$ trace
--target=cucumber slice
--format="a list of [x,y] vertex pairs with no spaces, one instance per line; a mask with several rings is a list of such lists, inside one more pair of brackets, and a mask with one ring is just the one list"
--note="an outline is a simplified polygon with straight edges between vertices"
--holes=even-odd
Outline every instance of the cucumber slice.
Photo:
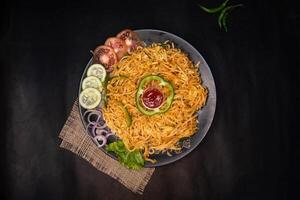
[[104,82],[106,75],[106,71],[104,67],[102,66],[104,65],[98,64],[94,64],[92,65],[88,68],[87,75],[88,76],[95,76],[101,80],[103,82]]
[[82,89],[85,90],[87,88],[93,88],[97,89],[101,92],[103,90],[103,86],[101,80],[94,76],[89,76],[85,78],[84,79],[82,83]]
[[93,109],[97,107],[100,103],[101,99],[101,94],[98,89],[92,88],[87,88],[81,92],[79,96],[79,102],[82,107],[86,109]]

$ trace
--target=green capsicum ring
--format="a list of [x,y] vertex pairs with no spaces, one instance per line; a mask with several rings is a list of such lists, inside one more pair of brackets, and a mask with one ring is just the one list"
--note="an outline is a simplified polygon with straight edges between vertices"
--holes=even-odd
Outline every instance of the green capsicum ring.
[[[159,114],[167,112],[170,108],[171,106],[175,95],[173,85],[169,82],[165,80],[161,77],[157,75],[149,75],[145,77],[140,81],[135,97],[137,107],[140,112],[146,115],[151,116],[156,115],[154,114]],[[154,80],[161,82],[159,84],[160,86],[164,86],[168,88],[170,93],[165,102],[165,104],[163,107],[152,109],[154,110],[147,109],[143,106],[140,98],[144,91],[143,87],[148,83]]]

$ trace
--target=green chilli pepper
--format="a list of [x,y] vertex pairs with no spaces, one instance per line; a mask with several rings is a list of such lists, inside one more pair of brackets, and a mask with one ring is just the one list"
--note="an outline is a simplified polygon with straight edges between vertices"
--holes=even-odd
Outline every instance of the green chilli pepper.
[[223,27],[227,33],[227,18],[229,14],[229,12],[233,9],[237,7],[240,7],[244,5],[240,4],[239,4],[231,6],[227,6],[227,4],[229,0],[227,0],[224,2],[219,6],[215,8],[207,8],[203,6],[199,5],[201,9],[208,13],[216,13],[220,12],[219,16],[218,17],[218,24],[221,29]]
[[[238,7],[244,6],[241,4],[236,4],[238,5],[231,6],[227,6],[227,7],[223,9],[218,18],[218,23],[220,28],[222,28],[222,24],[224,26],[225,24],[226,28],[226,32],[227,30],[226,19],[228,15],[229,11],[230,11],[235,8]],[[224,21],[223,20],[223,24],[222,21],[224,17],[226,17]]]
[[220,11],[225,7],[229,0],[227,0],[224,2],[219,6],[215,8],[208,8],[201,5],[199,5],[201,9],[208,13],[216,13]]
[[102,94],[103,106],[106,107],[107,107],[107,87],[109,79],[109,78],[110,77],[106,76],[103,83],[103,89]]
[[125,115],[125,116],[127,127],[130,127],[132,123],[132,117],[129,112],[128,110],[121,101],[118,101],[119,106],[121,107]]
[[103,86],[102,97],[103,102],[103,106],[106,107],[107,107],[108,98],[107,97],[107,90],[108,82],[116,78],[128,78],[128,76],[124,75],[117,75],[111,76],[107,75],[105,78],[103,84],[102,82]]
[[128,76],[126,75],[112,75],[114,76],[110,76],[109,81],[113,80],[111,79],[120,78],[128,78]]
[[[174,89],[171,83],[165,80],[161,77],[157,75],[150,75],[145,77],[140,81],[136,94],[136,105],[139,111],[144,114],[150,116],[167,112],[171,106],[174,98]],[[146,84],[154,80],[158,81],[160,86],[163,86],[168,88],[170,93],[165,101],[163,106],[159,108],[149,109],[144,106],[142,102],[141,97],[144,91],[144,87]]]
[[228,14],[230,13],[226,12],[223,17],[222,20],[222,25],[226,32],[227,32],[228,28],[227,30],[227,23],[226,25]]

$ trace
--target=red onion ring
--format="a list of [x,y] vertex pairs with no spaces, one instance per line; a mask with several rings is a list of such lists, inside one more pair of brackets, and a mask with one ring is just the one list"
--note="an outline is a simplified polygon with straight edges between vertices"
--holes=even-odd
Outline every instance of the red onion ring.
[[[86,131],[87,133],[91,133],[91,134],[93,137],[96,136],[94,131],[93,130],[96,125],[97,127],[97,124],[92,122],[90,123],[86,126]],[[92,128],[92,131],[89,131],[90,128]]]
[[105,137],[106,137],[107,140],[108,138],[108,137],[116,135],[112,133],[108,133]]
[[98,135],[96,134],[96,130],[97,124],[96,124],[92,127],[92,131],[91,131],[93,135],[94,136]]
[[96,129],[95,133],[97,134],[95,135],[102,135],[106,136],[108,133],[108,131],[104,129]]
[[102,113],[103,112],[99,109],[100,110],[86,110],[84,114],[84,115],[88,113],[92,113],[90,112],[95,113],[101,115]]
[[[83,117],[87,120],[86,131],[89,135],[91,135],[93,139],[97,145],[97,147],[103,147],[107,142],[107,138],[110,136],[114,135],[109,129],[105,129],[107,128],[107,125],[104,120],[102,116],[103,116],[101,110],[87,110],[83,115]],[[93,118],[93,116],[96,116],[96,119]]]
[[101,112],[97,110],[86,110],[83,115],[84,118],[87,114],[88,114],[92,112],[96,114],[99,114],[100,116]]
[[98,125],[100,124],[95,122],[91,122],[87,124],[87,127],[94,126],[97,128],[103,129],[107,127],[107,125],[106,124],[100,125]]
[[97,124],[97,128],[99,129],[103,129],[107,127],[107,125],[105,124],[101,125]]
[[[97,110],[89,110],[84,113],[84,118],[87,114],[87,119],[88,123],[95,122],[99,122],[100,119],[102,115],[102,112]],[[95,121],[91,119],[91,115],[92,116],[95,115],[97,116],[97,119]]]
[[[105,136],[101,135],[98,135],[93,138],[97,144],[98,147],[102,147],[106,144],[107,140]],[[100,145],[99,140],[103,142],[101,143]]]

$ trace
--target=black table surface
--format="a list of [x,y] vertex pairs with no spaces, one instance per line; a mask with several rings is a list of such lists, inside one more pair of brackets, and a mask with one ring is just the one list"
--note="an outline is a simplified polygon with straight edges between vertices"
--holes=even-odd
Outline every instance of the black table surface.
[[[299,83],[299,39],[300,16],[299,9],[290,2],[284,1],[239,0],[229,2],[232,4],[243,3],[244,7],[231,11],[228,23],[229,29],[227,33],[217,26],[217,15],[207,14],[199,9],[198,2],[210,6],[218,5],[221,1],[195,1],[191,0],[181,1],[99,1],[60,1],[1,1],[0,59],[2,80],[2,94],[4,113],[4,129],[1,133],[2,175],[1,195],[8,199],[210,199],[287,199],[297,193],[297,182],[299,186],[298,162],[299,156],[297,123],[299,107]],[[131,192],[115,180],[93,168],[89,163],[69,152],[60,148],[58,135],[66,119],[77,94],[80,78],[86,64],[91,56],[89,51],[105,41],[107,37],[114,35],[124,28],[139,29],[148,28],[164,30],[180,36],[196,47],[209,64],[215,80],[217,91],[217,107],[215,117],[211,127],[203,142],[189,155],[177,162],[156,169],[142,196]]]

